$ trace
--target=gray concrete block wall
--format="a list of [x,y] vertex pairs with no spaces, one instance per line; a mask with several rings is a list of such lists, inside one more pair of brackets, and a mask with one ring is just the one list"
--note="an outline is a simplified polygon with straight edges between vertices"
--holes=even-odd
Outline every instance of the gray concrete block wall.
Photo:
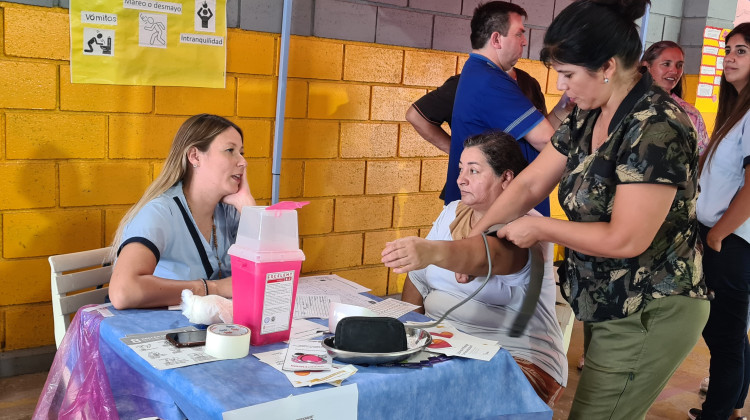
[[[469,39],[470,18],[476,6],[485,0],[294,0],[291,32],[296,35],[368,42],[466,53],[470,51]],[[702,35],[704,26],[731,27],[737,0],[653,0],[651,7],[646,37],[646,45],[663,39],[674,40],[686,48],[686,73],[697,74],[699,62],[696,58],[702,44]],[[256,31],[279,33],[281,28],[283,0],[227,0],[228,26]],[[529,17],[526,22],[529,43],[525,58],[538,59],[545,31],[552,19],[575,0],[509,0],[526,8]],[[51,7],[69,7],[70,0],[18,0],[10,2]]]
[[[469,41],[470,27],[470,18],[476,6],[484,0],[307,0],[312,2],[312,27],[310,35],[318,37],[359,41],[467,53],[471,50]],[[551,21],[555,10],[561,8],[557,3],[568,5],[573,0],[511,0],[526,9],[529,16],[526,22],[529,33],[529,43],[526,58],[538,59],[544,32]],[[244,29],[278,33],[274,28],[280,25],[272,23],[280,20],[280,10],[274,16],[268,9],[268,0],[251,0],[247,6],[242,0],[240,5],[240,26]],[[291,31],[295,35],[307,35],[298,31],[296,19]],[[276,9],[282,8],[282,2],[277,0]],[[245,17],[245,13],[255,13],[255,17]]]
[[703,40],[703,32],[706,26],[711,26],[721,28],[732,28],[738,0],[684,0],[683,9],[683,16],[680,25],[680,31],[679,42],[685,51],[686,56],[685,65],[685,73],[690,74],[697,74],[700,66],[701,52]]
[[36,6],[49,7],[58,7],[56,6],[65,7],[61,6],[59,0],[18,0],[16,1],[11,1],[12,3],[16,3]]
[[314,11],[314,35],[319,37],[375,43],[375,32],[378,8],[372,5],[358,4],[334,0],[316,0]]
[[553,19],[554,4],[555,0],[514,0],[511,2],[524,8],[528,16],[525,25],[534,28],[545,28],[549,26]]
[[672,16],[681,17],[683,14],[683,8],[684,4],[682,0],[674,1],[655,0],[651,2],[651,13],[668,16]]
[[464,16],[458,17],[437,15],[434,19],[432,39],[433,43],[432,48],[437,50],[463,52],[467,53],[471,51],[470,34],[470,19]]
[[432,48],[432,31],[434,15],[430,14],[392,8],[378,8],[376,35],[375,42],[379,44],[396,45],[427,49]]
[[462,9],[462,14],[470,17],[472,16],[475,9],[478,5],[480,3],[482,3],[486,1],[484,0],[463,0]]
[[226,15],[227,13],[227,26],[236,28],[240,26],[239,19],[239,0],[227,0],[226,6],[227,10]]
[[[683,17],[706,17],[708,10],[709,2],[705,0],[684,0],[683,7]],[[735,3],[735,10],[736,8],[736,1]]]
[[[264,32],[269,32],[280,33],[283,11],[283,3],[279,0],[239,0],[239,27],[243,29]],[[313,0],[297,0],[293,2],[291,32],[297,35],[308,36],[312,35],[312,10]]]
[[409,0],[409,7],[413,9],[440,12],[458,15],[461,14],[462,6],[462,0]]
[[681,19],[677,17],[666,16],[665,18],[663,31],[662,35],[662,39],[677,42],[679,41]]
[[535,60],[539,60],[541,50],[543,46],[543,41],[545,30],[541,29],[530,29],[528,33],[528,43],[529,41],[527,56],[531,59]]
[[656,14],[652,14],[648,20],[646,31],[646,42],[652,43],[662,39],[663,33],[665,16]]

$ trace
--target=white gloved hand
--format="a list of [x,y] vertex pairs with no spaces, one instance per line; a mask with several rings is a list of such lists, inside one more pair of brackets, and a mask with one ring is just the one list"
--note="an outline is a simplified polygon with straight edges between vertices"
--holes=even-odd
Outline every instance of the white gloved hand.
[[194,295],[191,290],[186,289],[182,291],[182,298],[181,307],[183,315],[186,316],[191,323],[209,325],[217,323],[231,323],[233,319],[233,305],[232,301],[223,297],[218,295],[198,296]]

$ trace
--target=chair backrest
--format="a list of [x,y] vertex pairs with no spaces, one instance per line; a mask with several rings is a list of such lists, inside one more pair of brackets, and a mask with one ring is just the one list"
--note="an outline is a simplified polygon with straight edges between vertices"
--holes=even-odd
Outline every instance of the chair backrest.
[[[55,337],[56,345],[59,346],[70,323],[70,314],[74,314],[82,306],[94,303],[104,303],[105,297],[108,293],[108,285],[112,271],[111,265],[103,266],[103,262],[110,251],[109,247],[67,254],[56,255],[49,257],[49,261],[51,269],[51,287]],[[94,288],[95,289],[81,292],[78,291]],[[68,296],[74,292],[80,292]]]
[[555,280],[558,285],[557,289],[557,293],[555,306],[556,314],[559,323],[563,334],[563,348],[566,354],[567,353],[569,346],[575,319],[575,315],[571,307],[568,303],[562,296],[560,291],[558,274],[555,266],[554,275]]

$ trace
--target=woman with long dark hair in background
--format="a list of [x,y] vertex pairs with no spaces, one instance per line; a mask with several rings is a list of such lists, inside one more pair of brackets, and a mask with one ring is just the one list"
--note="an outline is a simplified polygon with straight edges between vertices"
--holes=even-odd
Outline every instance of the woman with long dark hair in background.
[[750,23],[741,23],[727,35],[725,43],[726,52],[720,86],[719,106],[712,138],[707,150],[700,160],[700,195],[696,204],[700,235],[704,245],[703,265],[707,287],[715,293],[710,305],[710,316],[702,333],[711,355],[709,371],[711,380],[702,409],[690,409],[689,414],[692,419],[739,419],[747,395],[750,382],[750,343],[747,335],[750,286],[750,173],[747,169],[750,164],[750,39]]

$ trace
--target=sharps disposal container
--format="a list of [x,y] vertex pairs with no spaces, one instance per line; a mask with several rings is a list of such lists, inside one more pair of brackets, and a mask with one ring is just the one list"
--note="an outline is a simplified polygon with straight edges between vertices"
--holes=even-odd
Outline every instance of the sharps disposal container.
[[247,326],[251,331],[251,345],[262,345],[289,340],[301,263],[305,258],[303,253],[299,248],[297,214],[296,210],[268,210],[264,207],[245,207],[242,212],[236,243],[229,248],[232,269],[233,309],[233,323]]

